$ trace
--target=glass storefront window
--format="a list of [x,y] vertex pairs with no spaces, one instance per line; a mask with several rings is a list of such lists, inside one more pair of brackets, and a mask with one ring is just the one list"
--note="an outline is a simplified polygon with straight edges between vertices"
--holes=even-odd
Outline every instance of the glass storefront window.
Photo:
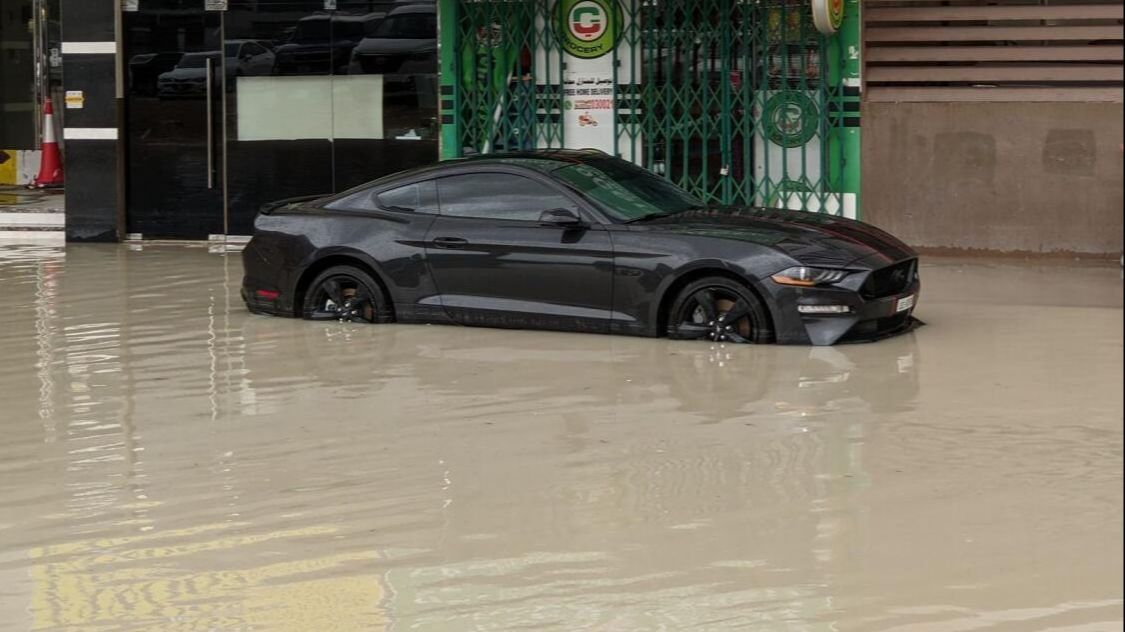
[[36,144],[35,58],[34,33],[35,24],[32,0],[4,0],[0,5],[0,149],[32,149]]

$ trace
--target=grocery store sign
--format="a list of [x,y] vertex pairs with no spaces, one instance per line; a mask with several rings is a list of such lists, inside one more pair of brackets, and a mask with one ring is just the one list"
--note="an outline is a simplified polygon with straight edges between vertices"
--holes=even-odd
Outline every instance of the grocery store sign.
[[633,79],[630,64],[622,64],[614,76],[614,58],[629,59],[633,53],[632,45],[622,42],[621,35],[628,26],[619,0],[557,0],[551,14],[554,30],[565,55],[565,70],[563,78],[563,123],[566,146],[572,148],[591,148],[613,153],[616,105],[622,96],[619,92],[622,86],[632,85]]
[[814,24],[818,31],[826,35],[832,35],[838,32],[843,20],[844,14],[844,0],[811,0],[811,7]]

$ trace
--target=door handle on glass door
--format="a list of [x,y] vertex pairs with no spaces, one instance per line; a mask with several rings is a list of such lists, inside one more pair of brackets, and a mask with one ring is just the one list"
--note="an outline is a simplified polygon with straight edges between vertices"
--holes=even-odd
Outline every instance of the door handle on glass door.
[[214,144],[213,121],[212,92],[212,83],[213,79],[212,66],[212,60],[209,55],[205,60],[205,86],[206,99],[205,103],[206,111],[207,143],[207,189],[214,189]]

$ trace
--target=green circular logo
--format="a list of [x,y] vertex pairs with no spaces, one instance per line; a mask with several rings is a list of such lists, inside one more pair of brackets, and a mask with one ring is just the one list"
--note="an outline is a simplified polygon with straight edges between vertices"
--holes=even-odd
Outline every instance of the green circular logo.
[[591,59],[603,56],[613,50],[621,34],[621,27],[623,20],[622,10],[618,0],[558,0],[555,6],[556,30],[562,46],[572,56],[585,59]]
[[788,148],[798,147],[807,143],[817,134],[819,121],[819,111],[814,101],[806,93],[795,91],[782,91],[767,99],[763,115],[769,139],[776,144]]

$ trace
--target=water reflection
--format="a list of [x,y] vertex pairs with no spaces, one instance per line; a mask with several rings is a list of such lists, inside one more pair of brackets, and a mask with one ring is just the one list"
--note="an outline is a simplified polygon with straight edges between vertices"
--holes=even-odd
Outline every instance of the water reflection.
[[[1115,621],[1120,612],[1109,556],[1064,547],[1056,557],[1036,530],[1012,528],[1030,516],[1050,535],[1074,529],[1119,530],[1111,490],[1120,488],[1120,434],[1021,417],[1018,435],[989,424],[996,391],[971,408],[957,376],[929,368],[965,351],[938,344],[920,348],[949,315],[938,297],[926,304],[937,325],[879,344],[829,348],[732,347],[619,337],[418,326],[362,327],[250,316],[240,304],[238,256],[221,248],[78,246],[66,251],[0,248],[0,287],[13,309],[3,312],[0,442],[0,622],[13,629],[57,629],[95,624],[142,629],[509,629],[522,626],[575,630],[729,628],[829,630],[1010,619],[1040,604],[1058,621]],[[992,569],[1017,567],[1038,578],[1078,568],[1098,582],[1072,582],[1048,595]],[[1050,396],[1090,401],[1111,382],[1094,377],[1087,392],[1074,383]],[[1057,475],[1069,458],[1089,469],[1079,482]],[[1104,309],[1075,315],[1106,337]],[[985,318],[959,332],[974,345],[974,326],[1003,341]],[[978,587],[967,591],[956,578],[972,571]],[[1104,346],[1087,352],[1092,366],[1105,362]],[[1012,508],[1010,521],[993,509],[998,502]],[[959,396],[956,416],[943,412]]]

